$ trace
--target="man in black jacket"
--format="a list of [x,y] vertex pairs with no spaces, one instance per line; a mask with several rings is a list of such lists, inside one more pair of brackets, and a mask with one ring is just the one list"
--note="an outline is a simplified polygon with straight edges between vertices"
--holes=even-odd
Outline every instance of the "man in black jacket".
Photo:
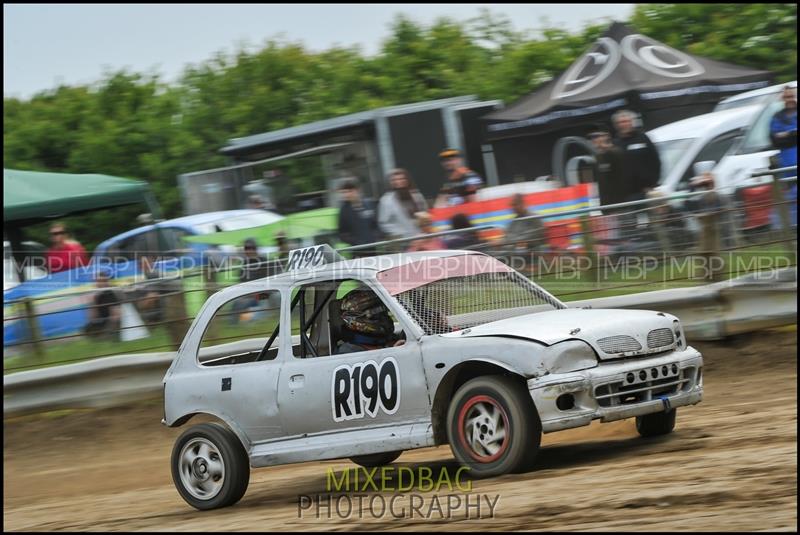
[[623,179],[620,192],[625,201],[630,201],[644,199],[649,191],[657,185],[660,178],[661,164],[659,155],[655,146],[645,133],[637,129],[634,125],[636,114],[628,110],[620,110],[613,115],[612,120],[617,133],[617,138],[613,143],[623,151],[622,173]]
[[621,149],[613,144],[608,129],[600,125],[596,125],[589,133],[589,137],[596,151],[595,157],[597,164],[597,179],[598,191],[601,205],[607,205],[625,202],[629,196],[626,183],[626,177],[623,170],[624,153]]
[[[363,198],[356,180],[346,179],[339,188],[343,201],[339,211],[338,225],[339,235],[341,240],[351,245],[361,245],[380,241],[379,228],[377,222],[377,213],[375,204],[372,200]],[[370,253],[362,250],[360,256]]]

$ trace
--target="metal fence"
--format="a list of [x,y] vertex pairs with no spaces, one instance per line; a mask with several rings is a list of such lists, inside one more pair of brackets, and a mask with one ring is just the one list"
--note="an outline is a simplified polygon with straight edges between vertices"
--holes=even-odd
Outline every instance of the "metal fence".
[[[500,258],[522,273],[533,278],[562,301],[658,288],[669,288],[717,281],[763,270],[796,266],[796,176],[770,179],[779,174],[796,173],[796,166],[753,175],[768,178],[732,192],[709,189],[604,206],[591,207],[552,215],[535,214],[516,218],[507,229],[489,225],[434,233],[350,247],[338,251],[348,257],[445,248],[478,250]],[[124,287],[114,286],[119,298],[117,306],[139,308],[144,287],[157,288],[159,317],[141,320],[137,323],[117,326],[98,338],[79,332],[58,336],[44,336],[38,327],[43,316],[102,307],[92,300],[99,290],[70,294],[66,297],[47,296],[5,302],[4,326],[16,321],[24,324],[26,335],[20,340],[6,345],[5,372],[37,367],[52,362],[73,362],[120,354],[174,350],[179,346],[193,318],[188,302],[203,302],[207,296],[236,281],[239,267],[205,262],[195,268],[184,270],[176,277],[143,281]],[[152,335],[134,342],[120,342],[124,332],[145,327]],[[284,259],[276,258],[262,265],[273,273],[282,270]],[[74,299],[72,309],[52,305],[62,299]],[[633,277],[626,276],[631,266],[638,266]]]

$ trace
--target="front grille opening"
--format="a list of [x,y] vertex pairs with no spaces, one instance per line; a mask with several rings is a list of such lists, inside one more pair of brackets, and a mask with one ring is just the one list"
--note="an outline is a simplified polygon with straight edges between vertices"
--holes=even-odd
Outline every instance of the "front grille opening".
[[594,391],[594,397],[600,407],[612,407],[640,403],[690,390],[699,379],[699,372],[693,367],[685,368],[679,371],[677,364],[669,364],[628,372],[621,380],[597,386]]
[[599,339],[598,344],[605,353],[614,354],[626,352],[639,351],[642,349],[641,345],[633,337],[625,335],[616,335]]
[[674,336],[672,330],[667,328],[661,328],[650,331],[647,338],[647,342],[648,348],[653,349],[671,345],[674,341]]

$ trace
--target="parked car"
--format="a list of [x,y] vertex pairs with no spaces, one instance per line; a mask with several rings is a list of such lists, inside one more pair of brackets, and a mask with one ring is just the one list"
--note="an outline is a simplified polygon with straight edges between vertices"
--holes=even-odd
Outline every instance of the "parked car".
[[778,154],[778,150],[773,148],[770,138],[770,123],[775,113],[782,109],[783,105],[779,94],[764,106],[741,137],[715,166],[713,170],[719,184],[728,193],[743,185],[751,185],[771,179],[771,177],[750,179],[753,172],[769,170],[771,157]]
[[[164,221],[131,230],[108,239],[99,244],[94,252],[94,256],[103,256],[131,258],[138,252],[152,251],[159,252],[176,251],[188,248],[181,239],[185,236],[202,235],[226,231],[238,230],[266,225],[282,220],[284,216],[268,211],[256,209],[241,209],[197,214]],[[218,247],[222,252],[236,252],[242,244],[232,244]],[[196,244],[191,247],[198,250],[210,249],[208,245]],[[262,253],[273,252],[265,248]]]
[[796,81],[792,81],[787,83],[778,84],[755,90],[745,92],[734,95],[721,100],[714,109],[713,111],[719,111],[741,107],[755,105],[763,105],[779,98],[781,93],[786,85],[796,88]]
[[[44,310],[37,318],[39,332],[44,338],[74,334],[82,331],[88,321],[87,310],[94,287],[95,268],[101,264],[110,269],[115,285],[133,281],[141,267],[134,261],[137,255],[145,252],[156,253],[161,259],[155,267],[163,273],[173,276],[182,269],[197,266],[205,260],[199,255],[222,256],[240,252],[241,244],[220,245],[186,244],[180,239],[184,236],[197,235],[266,225],[284,219],[281,215],[262,210],[243,209],[192,215],[143,226],[117,235],[99,244],[92,255],[89,266],[55,273],[31,272],[25,284],[15,283],[13,279],[13,263],[4,252],[6,279],[4,286],[4,317],[19,317],[21,299],[28,297],[37,299],[34,306],[37,314]],[[24,320],[4,320],[4,346],[16,344],[26,339],[28,333]],[[262,248],[260,252],[265,256],[275,248]],[[192,301],[186,305],[192,309],[201,305]]]
[[[196,424],[177,438],[171,458],[173,480],[182,499],[199,510],[234,505],[246,493],[251,468],[344,457],[368,468],[390,464],[406,450],[449,444],[457,460],[470,468],[471,477],[489,477],[529,468],[535,461],[542,433],[635,417],[638,433],[643,436],[667,435],[675,427],[677,407],[700,403],[703,393],[702,354],[688,345],[678,317],[656,311],[571,309],[536,284],[495,258],[471,250],[387,255],[325,264],[325,245],[291,252],[285,273],[229,287],[211,295],[196,318],[164,378],[164,424],[176,428],[197,415],[210,415],[224,422]],[[343,325],[380,317],[382,343],[357,350]],[[258,300],[273,306],[261,310],[260,320],[245,309]],[[354,288],[367,310],[363,314],[347,300]],[[239,319],[260,324],[233,331]]]

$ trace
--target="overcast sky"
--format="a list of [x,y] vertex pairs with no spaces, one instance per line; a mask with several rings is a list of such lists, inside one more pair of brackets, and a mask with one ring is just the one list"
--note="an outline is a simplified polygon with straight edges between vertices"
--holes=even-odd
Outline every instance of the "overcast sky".
[[230,53],[241,44],[260,47],[268,38],[279,37],[304,44],[309,50],[320,51],[335,45],[359,45],[365,54],[375,54],[388,34],[390,22],[397,13],[404,13],[419,22],[428,23],[443,15],[463,21],[477,15],[482,6],[509,17],[516,30],[541,28],[545,17],[549,25],[575,31],[590,23],[626,19],[632,14],[633,4],[337,4],[210,5],[206,4],[92,5],[4,4],[4,96],[28,98],[38,91],[55,88],[59,84],[89,84],[101,79],[104,71],[126,68],[140,73],[159,72],[168,83],[177,79],[186,64],[203,62],[220,49]]

